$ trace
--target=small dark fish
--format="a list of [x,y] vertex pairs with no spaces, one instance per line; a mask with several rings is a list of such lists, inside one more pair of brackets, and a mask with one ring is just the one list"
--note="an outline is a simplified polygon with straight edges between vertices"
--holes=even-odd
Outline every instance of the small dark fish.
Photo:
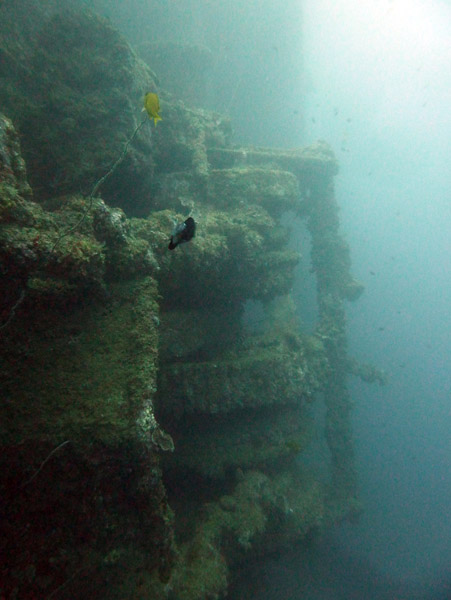
[[168,247],[171,250],[175,249],[179,244],[188,242],[194,237],[196,228],[196,223],[192,217],[188,217],[184,222],[176,224],[172,232],[170,240]]

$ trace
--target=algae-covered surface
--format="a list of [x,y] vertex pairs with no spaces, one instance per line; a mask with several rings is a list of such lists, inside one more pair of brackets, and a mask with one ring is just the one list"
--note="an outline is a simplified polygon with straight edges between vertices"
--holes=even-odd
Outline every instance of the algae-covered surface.
[[[13,342],[6,343],[2,349],[3,362],[2,384],[5,407],[2,417],[0,434],[5,443],[34,439],[60,439],[61,435],[74,441],[87,442],[92,439],[113,443],[135,435],[136,421],[143,408],[142,394],[147,388],[149,399],[155,385],[157,340],[155,318],[159,310],[155,300],[155,282],[143,280],[137,284],[117,284],[109,290],[115,300],[107,302],[91,301],[64,311],[42,312],[37,322],[29,323],[25,331],[17,332]],[[22,380],[23,369],[28,375]]]
[[[173,73],[166,79],[173,92],[158,89],[163,119],[156,128],[141,108],[143,95],[158,88],[155,69],[180,51],[161,42],[141,49],[147,65],[113,26],[84,7],[27,0],[0,11],[1,105],[0,126],[0,382],[2,393],[0,416],[2,523],[0,552],[9,558],[0,565],[0,598],[107,598],[200,600],[225,597],[235,570],[247,561],[315,536],[338,521],[359,511],[350,424],[351,401],[345,378],[350,371],[369,381],[383,381],[382,373],[347,356],[345,301],[357,299],[363,289],[350,272],[349,248],[340,231],[333,185],[338,163],[326,143],[289,151],[232,146],[229,117],[188,105],[176,96]],[[316,277],[319,320],[309,334],[299,320],[291,292],[298,263],[309,259],[290,246],[290,235],[281,217],[303,218],[313,241],[309,267]],[[330,452],[321,474],[301,464],[312,439],[320,436]],[[197,224],[194,238],[171,251],[168,247],[171,232],[190,215]],[[245,319],[250,300],[260,304],[262,324],[255,332]],[[325,427],[313,419],[312,403],[326,405]],[[193,53],[195,60],[208,60],[208,53]]]

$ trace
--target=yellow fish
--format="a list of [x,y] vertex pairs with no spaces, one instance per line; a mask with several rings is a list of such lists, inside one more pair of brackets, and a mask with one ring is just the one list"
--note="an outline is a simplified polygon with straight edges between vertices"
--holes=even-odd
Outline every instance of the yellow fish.
[[147,93],[144,98],[144,106],[143,111],[144,109],[152,120],[153,117],[155,126],[156,126],[157,122],[162,119],[159,114],[160,108],[159,99],[157,93]]

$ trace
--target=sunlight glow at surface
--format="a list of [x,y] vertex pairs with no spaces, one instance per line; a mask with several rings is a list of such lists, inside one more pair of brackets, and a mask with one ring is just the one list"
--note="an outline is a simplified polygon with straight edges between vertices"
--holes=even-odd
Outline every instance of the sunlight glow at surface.
[[343,0],[332,3],[326,0],[317,0],[313,2],[306,1],[305,13],[306,29],[306,46],[314,48],[321,62],[321,55],[332,57],[332,62],[325,66],[331,73],[337,68],[337,62],[344,58],[344,64],[339,64],[343,77],[353,73],[364,79],[365,84],[371,84],[371,78],[375,77],[373,85],[379,84],[384,75],[388,78],[395,76],[404,80],[413,75],[412,68],[418,72],[425,69],[435,73],[448,71],[451,59],[451,8],[445,4],[410,0],[395,0],[356,2],[352,0]]
[[324,136],[321,129],[325,99],[329,105],[347,109],[352,115],[353,124],[341,127],[340,140],[331,140],[335,147],[352,140],[352,129],[366,127],[369,132],[380,138],[396,129],[422,137],[439,135],[447,129],[451,130],[451,111],[442,108],[451,105],[451,7],[443,1],[405,0],[367,0],[361,3],[350,0],[339,0],[333,3],[328,0],[305,0],[303,4],[305,55],[309,57],[306,68],[312,92],[308,100],[315,109],[312,115],[317,126],[311,129],[311,141]]
[[[359,2],[352,0],[341,0],[333,3],[322,0],[318,0],[315,4],[319,19],[324,23],[333,23],[335,37],[348,37],[348,41],[352,47],[357,43],[360,51],[379,52],[383,55],[396,55],[414,60],[430,54],[442,48],[442,44],[447,41],[449,59],[450,7],[443,3],[424,2],[420,0],[370,0]],[[316,9],[307,3],[308,11]]]

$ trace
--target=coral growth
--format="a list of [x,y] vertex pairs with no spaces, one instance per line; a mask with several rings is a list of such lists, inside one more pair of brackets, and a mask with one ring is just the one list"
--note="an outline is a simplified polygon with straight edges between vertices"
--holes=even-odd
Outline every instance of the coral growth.
[[[359,509],[350,423],[351,402],[346,379],[350,371],[368,381],[384,382],[382,373],[347,357],[345,301],[356,300],[364,288],[351,276],[349,248],[340,231],[333,186],[338,162],[325,142],[292,151],[230,146],[231,122],[221,115],[189,107],[163,89],[160,94],[163,120],[156,129],[140,127],[142,96],[156,85],[157,59],[169,61],[180,49],[149,46],[143,50],[147,66],[112,26],[85,9],[67,10],[68,2],[25,0],[2,12],[0,24],[0,100],[5,114],[0,115],[0,310],[2,404],[0,408],[0,494],[4,502],[0,551],[7,558],[0,567],[0,596],[6,598],[67,597],[199,600],[224,597],[236,567],[247,559],[316,535],[336,521],[354,515]],[[316,278],[319,319],[313,333],[304,330],[291,295],[295,270],[302,258],[289,244],[290,234],[282,218],[304,219],[312,239],[311,268]],[[301,466],[311,440],[320,438],[328,446],[330,478]],[[172,225],[189,214],[197,221],[196,238],[169,253],[167,249]],[[325,399],[325,428],[312,417],[311,403]],[[261,322],[253,329],[247,317],[251,301],[260,307]],[[196,60],[208,60],[208,54],[199,53]]]

